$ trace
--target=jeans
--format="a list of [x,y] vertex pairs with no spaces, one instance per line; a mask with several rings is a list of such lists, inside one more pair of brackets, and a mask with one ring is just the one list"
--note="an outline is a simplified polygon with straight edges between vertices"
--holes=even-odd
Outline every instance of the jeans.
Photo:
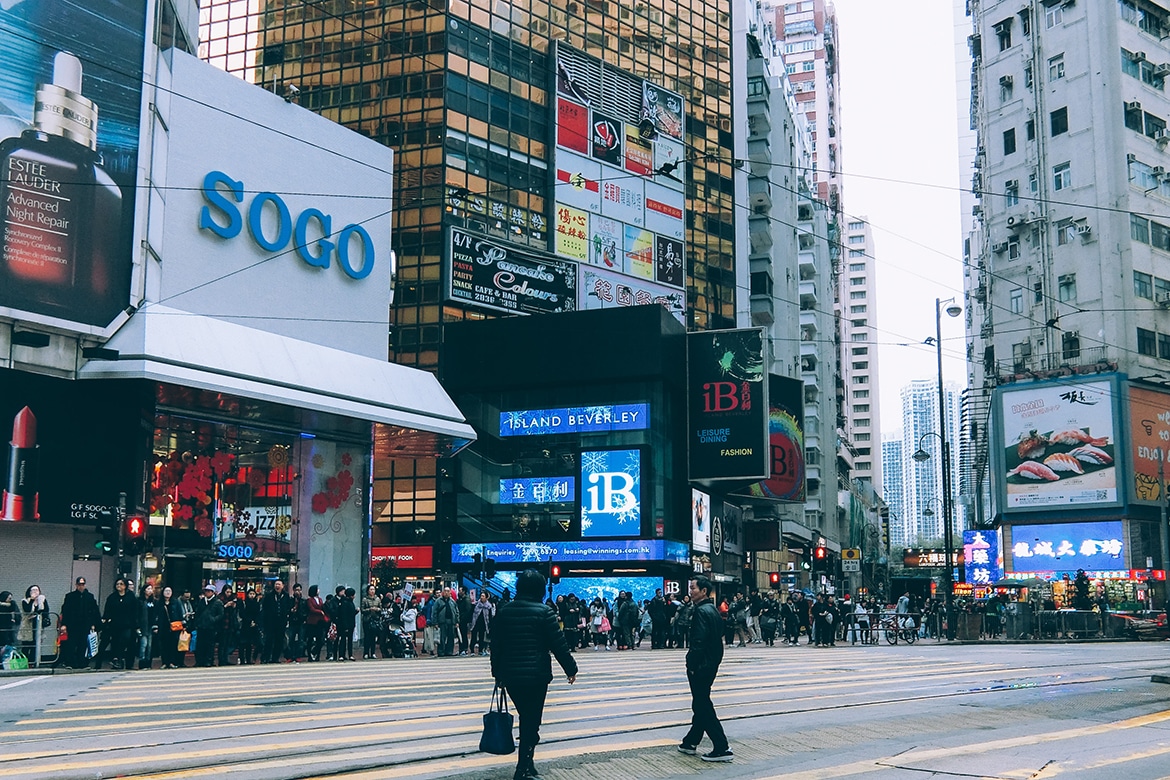
[[139,637],[138,648],[138,664],[140,669],[147,668],[151,668],[153,664],[153,643],[155,635],[153,631],[147,630]]
[[717,715],[711,697],[711,690],[717,670],[709,671],[695,671],[687,670],[687,676],[692,698],[692,707],[693,715],[690,729],[682,740],[685,745],[696,746],[701,742],[704,733],[711,738],[715,752],[728,749],[728,741]]

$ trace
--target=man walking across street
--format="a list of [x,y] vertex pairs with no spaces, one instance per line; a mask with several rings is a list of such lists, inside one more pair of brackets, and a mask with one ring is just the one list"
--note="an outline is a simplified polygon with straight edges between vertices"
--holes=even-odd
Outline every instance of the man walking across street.
[[682,753],[694,755],[704,734],[710,736],[714,750],[701,756],[705,762],[730,762],[734,756],[711,699],[711,689],[723,657],[723,621],[712,600],[712,585],[707,577],[700,575],[690,581],[689,594],[694,606],[691,623],[689,648],[686,657],[686,670],[692,698],[693,717],[690,728],[677,749]]

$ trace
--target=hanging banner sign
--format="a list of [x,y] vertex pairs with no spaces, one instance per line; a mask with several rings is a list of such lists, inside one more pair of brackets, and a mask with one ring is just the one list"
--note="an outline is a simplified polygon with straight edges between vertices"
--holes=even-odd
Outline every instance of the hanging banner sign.
[[770,475],[767,427],[767,386],[764,368],[764,336],[762,328],[690,333],[687,339],[688,425],[689,479],[696,480],[740,479],[766,478]]

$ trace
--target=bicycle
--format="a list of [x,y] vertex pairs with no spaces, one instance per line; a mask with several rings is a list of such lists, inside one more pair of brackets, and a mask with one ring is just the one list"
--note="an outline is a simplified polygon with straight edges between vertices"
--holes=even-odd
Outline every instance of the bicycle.
[[888,644],[896,645],[900,639],[908,644],[912,644],[918,639],[918,632],[913,617],[904,613],[883,615],[877,628],[884,636]]

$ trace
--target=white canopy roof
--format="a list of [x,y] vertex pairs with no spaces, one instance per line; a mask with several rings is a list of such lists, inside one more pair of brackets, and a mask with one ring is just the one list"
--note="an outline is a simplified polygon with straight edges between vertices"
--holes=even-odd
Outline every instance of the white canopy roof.
[[82,379],[145,379],[219,392],[473,441],[477,435],[431,373],[151,303],[135,313],[104,347],[119,353],[114,359],[90,359],[78,372]]

